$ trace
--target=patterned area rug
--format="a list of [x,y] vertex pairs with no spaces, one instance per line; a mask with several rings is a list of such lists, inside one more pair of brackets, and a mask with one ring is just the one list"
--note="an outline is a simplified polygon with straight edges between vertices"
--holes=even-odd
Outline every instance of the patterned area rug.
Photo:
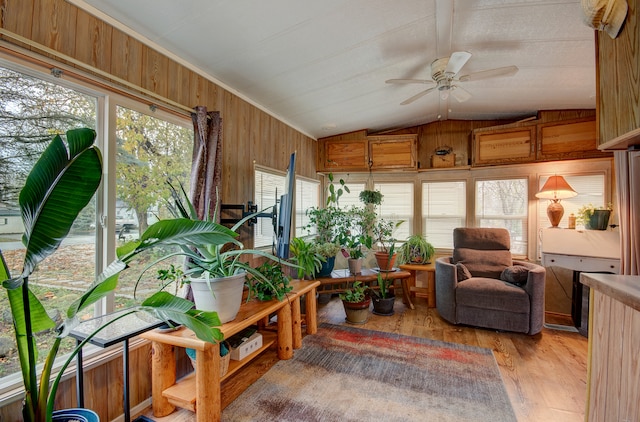
[[439,422],[460,421],[517,421],[491,350],[363,329],[323,324],[316,335],[306,336],[301,349],[295,351],[293,360],[280,361],[225,409],[222,415],[222,421],[288,421],[292,422],[309,421],[337,422],[352,421],[435,421]]

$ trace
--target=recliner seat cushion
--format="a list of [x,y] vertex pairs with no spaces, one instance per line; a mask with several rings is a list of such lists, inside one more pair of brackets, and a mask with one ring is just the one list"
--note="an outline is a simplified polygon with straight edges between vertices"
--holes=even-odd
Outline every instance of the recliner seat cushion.
[[529,296],[524,289],[497,279],[481,277],[474,277],[458,283],[455,292],[457,306],[461,306],[510,312],[522,314],[529,314],[530,310],[530,300]]
[[456,248],[453,252],[453,260],[456,264],[459,262],[463,263],[464,265],[474,277],[483,277],[499,279],[504,269],[512,265],[513,263],[511,254],[509,250],[481,250],[465,248]]

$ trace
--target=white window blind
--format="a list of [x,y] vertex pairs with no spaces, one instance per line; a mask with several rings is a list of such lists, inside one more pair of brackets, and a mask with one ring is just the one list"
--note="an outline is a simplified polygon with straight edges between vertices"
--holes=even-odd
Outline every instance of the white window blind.
[[426,182],[422,184],[422,213],[424,234],[432,245],[436,248],[453,248],[453,229],[457,227],[464,227],[466,223],[466,181],[451,181],[449,182]]
[[518,179],[486,180],[476,182],[476,226],[481,227],[504,227],[510,232],[511,240],[511,250],[512,254],[527,255],[527,238],[528,192],[527,185],[528,181],[525,177]]
[[383,196],[382,203],[378,208],[378,212],[379,216],[385,219],[396,222],[403,220],[405,221],[394,231],[394,236],[398,241],[402,241],[412,234],[413,225],[414,195],[414,183],[376,183],[374,189],[379,190]]
[[296,199],[295,213],[296,217],[295,222],[295,236],[299,237],[308,234],[315,234],[315,228],[311,228],[311,231],[305,231],[304,227],[309,224],[309,218],[306,214],[307,210],[310,208],[319,206],[319,183],[318,181],[296,178],[296,191],[295,195]]
[[[255,196],[254,201],[259,210],[274,206],[279,198],[285,191],[285,175],[272,172],[262,169],[255,169]],[[258,218],[257,223],[254,227],[254,248],[273,246],[275,239],[272,219],[267,218]]]
[[[579,194],[576,197],[560,200],[565,212],[558,227],[568,227],[568,218],[571,213],[577,214],[578,209],[583,206],[591,204],[597,207],[603,207],[606,205],[605,200],[605,174],[593,174],[587,175],[563,176],[569,185]],[[550,223],[546,213],[550,200],[540,199],[538,202],[538,228],[543,228],[550,227]],[[539,186],[540,190],[547,180],[548,176],[540,177]]]

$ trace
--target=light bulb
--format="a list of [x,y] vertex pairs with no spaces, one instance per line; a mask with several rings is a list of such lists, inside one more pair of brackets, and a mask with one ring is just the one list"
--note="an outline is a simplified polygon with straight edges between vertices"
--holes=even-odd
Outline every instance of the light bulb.
[[440,91],[440,98],[443,100],[447,100],[449,96],[449,94],[448,90],[444,90]]

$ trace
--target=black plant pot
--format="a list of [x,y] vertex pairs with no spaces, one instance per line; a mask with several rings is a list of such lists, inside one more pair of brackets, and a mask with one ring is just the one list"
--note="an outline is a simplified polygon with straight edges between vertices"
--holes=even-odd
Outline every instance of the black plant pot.
[[394,310],[395,296],[391,296],[386,298],[379,298],[374,296],[372,299],[373,305],[373,313],[377,315],[387,316],[394,315]]
[[320,270],[316,275],[316,277],[326,277],[330,276],[331,272],[332,272],[335,265],[335,261],[336,257],[334,256],[326,259],[326,261],[322,263],[322,266]]

